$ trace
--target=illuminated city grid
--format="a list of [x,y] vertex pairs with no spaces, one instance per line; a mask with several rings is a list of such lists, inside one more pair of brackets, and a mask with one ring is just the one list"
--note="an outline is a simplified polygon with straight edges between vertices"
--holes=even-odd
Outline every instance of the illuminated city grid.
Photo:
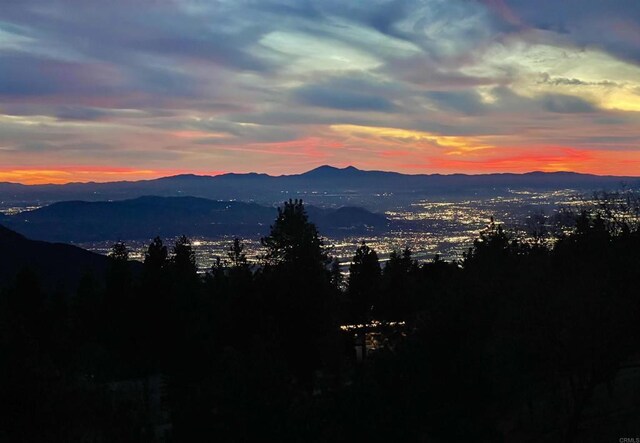
[[[471,198],[454,201],[423,199],[385,213],[390,220],[392,229],[382,234],[337,238],[328,237],[324,239],[331,256],[337,258],[345,271],[356,249],[363,241],[378,252],[381,262],[386,261],[393,250],[412,249],[415,258],[420,261],[432,260],[437,253],[446,260],[460,260],[463,254],[488,224],[491,218],[523,236],[527,229],[527,220],[534,214],[554,215],[560,208],[574,206],[581,201],[574,190],[563,190],[542,192],[511,190],[506,195],[488,198]],[[223,262],[227,257],[227,252],[233,241],[233,235],[217,238],[191,238],[200,272],[211,269],[219,257]],[[259,238],[242,238],[248,260],[257,265],[264,251]],[[150,239],[126,242],[130,249],[132,259],[142,260]],[[114,241],[103,241],[90,243],[79,243],[78,246],[106,255]],[[7,215],[27,209],[14,206],[2,209]],[[163,239],[170,249],[175,239]]]

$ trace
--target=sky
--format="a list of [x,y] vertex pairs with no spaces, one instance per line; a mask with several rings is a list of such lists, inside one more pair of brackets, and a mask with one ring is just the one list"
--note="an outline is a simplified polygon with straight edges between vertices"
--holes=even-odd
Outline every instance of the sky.
[[303,172],[323,164],[412,173],[479,173],[565,170],[608,175],[640,175],[640,0],[150,0],[0,0],[0,181],[43,183],[145,179],[182,173],[264,172],[277,175]]

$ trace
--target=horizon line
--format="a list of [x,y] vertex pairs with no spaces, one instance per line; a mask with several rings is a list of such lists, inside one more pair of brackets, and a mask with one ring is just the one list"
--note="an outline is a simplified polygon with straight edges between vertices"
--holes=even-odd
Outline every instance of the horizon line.
[[[409,173],[390,170],[372,169],[362,169],[352,165],[341,167],[328,164],[324,164],[298,173],[278,174],[272,174],[254,171],[247,172],[217,171],[210,173],[204,173],[197,171],[191,172],[187,170],[174,171],[158,170],[128,170],[121,168],[114,168],[113,176],[119,173],[127,174],[144,173],[154,176],[133,179],[109,180],[90,180],[84,181],[71,178],[67,180],[31,182],[27,179],[24,181],[0,180],[0,184],[6,184],[26,186],[60,186],[78,184],[132,183],[173,178],[184,176],[207,177],[211,178],[232,175],[258,175],[276,178],[301,176],[323,168],[339,171],[352,170],[363,172],[396,174],[406,176],[423,176],[427,177],[440,176],[458,176],[475,177],[509,175],[521,176],[535,174],[572,174],[606,178],[638,179],[640,175],[633,176],[627,175],[600,174],[567,170],[555,170],[551,171],[535,170],[520,172],[503,171],[475,173],[456,172],[446,173],[435,172],[431,173]],[[40,169],[36,168],[21,169],[13,168],[6,168],[12,172],[26,171],[30,173],[39,171],[54,172],[55,168]],[[59,172],[72,173],[76,167],[60,167]],[[89,167],[85,167],[76,175],[83,175],[94,171]],[[94,172],[110,172],[102,167]],[[4,174],[0,170],[0,178]]]

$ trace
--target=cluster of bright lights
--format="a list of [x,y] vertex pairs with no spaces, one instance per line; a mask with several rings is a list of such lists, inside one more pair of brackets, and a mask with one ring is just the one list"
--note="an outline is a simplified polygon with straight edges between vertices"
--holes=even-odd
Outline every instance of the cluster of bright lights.
[[[492,216],[497,224],[503,224],[516,234],[516,239],[525,241],[529,239],[527,224],[532,215],[544,213],[548,217],[557,212],[559,208],[578,208],[582,205],[595,203],[576,197],[576,192],[572,190],[534,191],[509,190],[504,196],[489,198],[474,197],[451,201],[433,201],[425,200],[387,211],[386,216],[391,220],[391,230],[385,233],[336,238],[325,238],[325,243],[329,248],[329,254],[339,260],[342,273],[346,276],[356,249],[363,241],[377,252],[380,260],[384,265],[392,251],[400,251],[408,247],[413,253],[413,258],[421,262],[430,261],[437,253],[444,260],[459,260],[487,225]],[[191,239],[200,272],[206,272],[220,260],[224,263],[233,240],[232,235],[215,239],[196,237]],[[249,264],[260,265],[260,256],[266,253],[257,236],[243,239]],[[142,259],[149,241],[127,242],[133,259]],[[108,253],[112,242],[82,243],[80,246],[104,254]],[[0,208],[4,212],[13,211],[10,206]],[[175,239],[165,239],[166,244],[170,246]],[[26,208],[19,208],[14,210],[19,211]]]
[[353,331],[367,329],[375,329],[387,327],[393,327],[404,326],[407,324],[403,321],[398,321],[384,322],[376,320],[372,320],[371,322],[367,323],[359,324],[355,324],[341,325],[340,329],[344,331]]

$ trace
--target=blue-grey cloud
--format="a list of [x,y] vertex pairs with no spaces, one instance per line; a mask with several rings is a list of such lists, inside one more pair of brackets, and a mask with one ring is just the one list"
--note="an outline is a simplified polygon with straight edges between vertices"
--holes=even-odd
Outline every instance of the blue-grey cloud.
[[436,103],[440,109],[449,110],[468,115],[475,115],[483,113],[487,107],[482,101],[480,94],[473,90],[468,90],[466,91],[431,91],[426,93],[426,96],[431,100]]
[[390,112],[394,110],[394,105],[388,100],[384,98],[346,91],[342,91],[320,86],[309,86],[298,89],[294,95],[298,102],[306,105],[352,111],[367,111]]
[[519,25],[511,28],[514,32],[518,32],[518,28],[531,27],[560,34],[566,39],[579,46],[589,46],[602,49],[617,56],[640,64],[640,2],[633,0],[565,0],[561,1],[551,0],[539,0],[534,2],[527,0],[476,0],[493,8],[496,16]]
[[96,108],[77,106],[61,106],[51,113],[57,118],[64,120],[94,121],[103,118],[109,114],[106,111]]
[[31,96],[50,95],[60,91],[69,94],[76,94],[91,93],[97,90],[110,90],[109,85],[103,83],[88,72],[82,70],[82,66],[76,63],[66,62],[44,57],[39,57],[28,54],[13,52],[0,52],[0,92],[0,96]]
[[578,97],[555,94],[546,94],[539,99],[545,110],[556,113],[584,113],[595,112],[596,108],[589,102]]
[[293,100],[297,103],[303,105],[347,111],[394,112],[400,110],[394,101],[402,102],[407,92],[407,87],[387,81],[381,81],[375,77],[357,72],[352,72],[323,79],[316,83],[311,81],[306,85],[292,91]]

